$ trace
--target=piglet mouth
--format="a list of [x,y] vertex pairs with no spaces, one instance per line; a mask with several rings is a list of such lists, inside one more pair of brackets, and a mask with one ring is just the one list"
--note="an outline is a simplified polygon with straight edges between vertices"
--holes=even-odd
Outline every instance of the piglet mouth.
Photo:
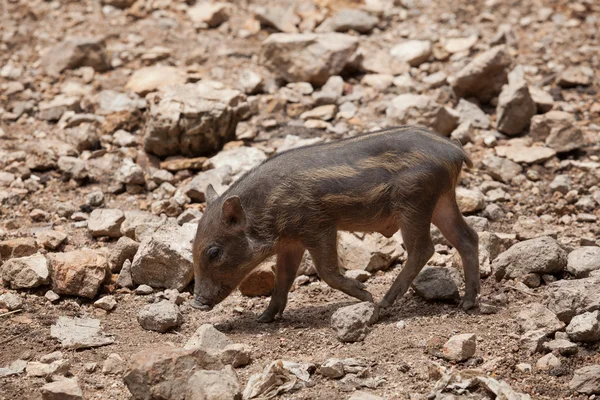
[[213,305],[205,304],[199,296],[195,296],[193,300],[190,303],[191,307],[204,311],[210,311],[213,307]]

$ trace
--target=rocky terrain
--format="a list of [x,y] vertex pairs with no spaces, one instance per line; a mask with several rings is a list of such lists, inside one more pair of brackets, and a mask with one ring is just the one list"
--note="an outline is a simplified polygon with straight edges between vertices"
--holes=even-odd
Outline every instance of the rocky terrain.
[[[256,399],[592,399],[600,393],[600,172],[600,4],[593,0],[458,1],[380,0],[257,0],[227,1],[139,0],[46,1],[2,0],[0,11],[0,399]],[[459,257],[436,229],[432,229],[436,252],[407,295],[386,311],[348,297],[320,281],[308,256],[303,262],[283,319],[267,325],[256,322],[273,287],[273,261],[265,262],[235,293],[208,313],[191,308],[191,242],[204,208],[206,186],[212,184],[219,193],[255,165],[280,151],[400,124],[423,125],[462,142],[475,167],[464,171],[457,193],[460,207],[480,236],[481,305],[468,313],[457,307],[463,280]],[[342,232],[339,241],[341,260],[347,274],[364,282],[379,301],[407,259],[400,234],[390,237]]]

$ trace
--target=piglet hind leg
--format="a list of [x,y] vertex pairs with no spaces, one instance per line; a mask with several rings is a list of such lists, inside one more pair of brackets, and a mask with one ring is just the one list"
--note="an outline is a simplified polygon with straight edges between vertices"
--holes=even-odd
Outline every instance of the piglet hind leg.
[[384,308],[389,307],[393,304],[398,297],[402,297],[406,292],[416,277],[434,253],[434,247],[430,235],[430,213],[426,213],[410,218],[404,217],[400,224],[402,236],[407,250],[408,256],[406,261],[399,274],[379,305]]
[[373,298],[370,292],[365,289],[365,285],[358,281],[344,275],[341,271],[338,263],[337,242],[337,231],[334,229],[328,229],[322,233],[316,238],[311,239],[311,242],[307,246],[312,257],[316,269],[319,276],[323,280],[330,286],[362,301],[369,302],[373,302]]
[[267,323],[272,322],[277,316],[281,316],[286,306],[289,291],[293,283],[303,256],[305,249],[301,247],[289,247],[279,251],[277,254],[275,277],[275,287],[269,304],[266,310],[258,317],[258,322]]
[[478,295],[480,291],[480,279],[478,249],[478,235],[468,224],[463,217],[456,202],[454,194],[449,194],[440,198],[434,212],[432,221],[438,228],[451,245],[456,248],[460,255],[462,261],[465,279],[465,294],[461,302],[461,306],[466,310],[470,309],[476,306],[478,301]]

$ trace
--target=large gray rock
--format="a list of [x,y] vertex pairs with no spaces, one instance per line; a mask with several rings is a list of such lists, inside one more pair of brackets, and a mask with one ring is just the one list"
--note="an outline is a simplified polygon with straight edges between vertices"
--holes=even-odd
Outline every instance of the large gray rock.
[[589,276],[592,271],[600,270],[600,247],[590,246],[586,246],[574,250],[568,255],[567,262],[567,270],[577,278],[584,278]]
[[331,326],[335,331],[338,339],[343,342],[350,342],[363,341],[369,331],[369,326],[373,324],[377,321],[379,313],[377,305],[369,302],[363,302],[356,304],[340,308],[331,316]]
[[483,160],[483,164],[486,168],[486,172],[493,178],[497,180],[501,181],[505,183],[509,183],[513,178],[521,173],[523,169],[520,165],[512,161],[502,157],[493,156],[489,156]]
[[5,293],[0,296],[0,308],[5,308],[11,311],[16,310],[22,308],[23,304],[21,297],[13,293]]
[[553,274],[562,272],[565,268],[567,263],[567,254],[554,239],[547,237],[538,238],[520,242],[501,254],[493,261],[492,266],[496,279],[508,279],[521,278],[531,273],[542,274]]
[[144,135],[144,149],[148,152],[162,157],[181,154],[187,156],[194,156],[203,155],[220,150],[226,142],[234,140],[237,123],[248,110],[248,105],[245,95],[239,91],[228,88],[220,82],[204,80],[195,84],[175,85],[167,87],[161,92],[155,93],[149,96],[151,105]]
[[125,88],[143,96],[149,93],[166,87],[170,85],[178,85],[185,84],[187,79],[186,75],[184,71],[176,67],[160,65],[153,65],[136,70],[131,76],[125,87]]
[[544,299],[544,304],[558,316],[558,318],[567,323],[575,316],[587,312],[600,310],[600,273],[594,272],[587,278],[572,280],[560,280],[548,285]]
[[131,269],[133,281],[136,285],[144,284],[154,287],[182,290],[190,283],[193,277],[192,243],[195,233],[194,227],[186,225],[180,227],[176,225],[166,225],[161,227],[153,234],[142,241],[132,263]]
[[136,230],[139,227],[145,227],[157,229],[166,223],[164,219],[149,212],[143,211],[135,210],[133,211],[124,211],[125,219],[121,225],[121,231],[122,235],[138,241],[141,239],[136,236]]
[[600,340],[600,311],[597,310],[593,312],[587,312],[573,317],[566,329],[567,334],[571,340],[579,342],[594,342]]
[[224,367],[217,357],[201,349],[185,349],[169,347],[160,347],[143,351],[134,355],[123,379],[125,384],[135,400],[146,400],[154,398],[185,399],[188,388],[187,381],[198,370],[218,370]]
[[315,85],[320,86],[324,84],[330,76],[338,75],[350,61],[358,46],[358,39],[349,35],[338,33],[323,33],[319,34],[307,33],[298,34],[278,33],[269,36],[263,43],[260,56],[261,63],[274,72],[281,78],[289,82],[309,82]]
[[225,334],[219,331],[211,324],[202,324],[195,332],[186,343],[184,347],[185,349],[198,348],[202,349],[208,352],[221,350],[233,343]]
[[19,289],[32,288],[49,283],[49,271],[46,258],[41,254],[37,254],[27,257],[15,258],[8,260],[0,267],[2,272],[2,279],[9,284],[12,289]]
[[474,97],[484,102],[488,102],[494,97],[500,93],[502,86],[508,82],[508,70],[512,62],[512,58],[506,46],[496,46],[485,52],[478,55],[455,75],[448,79],[458,97]]
[[240,385],[236,373],[230,365],[219,371],[209,370],[200,370],[195,372],[188,380],[187,385],[186,399],[226,400],[241,400]]
[[127,237],[121,237],[117,242],[114,248],[110,252],[108,258],[109,266],[112,272],[117,272],[121,271],[122,266],[126,260],[132,261],[139,248],[139,243]]
[[386,110],[386,115],[391,124],[410,125],[418,125],[430,128],[448,137],[458,124],[458,115],[452,110],[439,104],[434,100],[428,96],[405,93],[394,98]]
[[76,379],[63,378],[50,383],[48,383],[41,387],[42,400],[83,400],[83,393]]
[[378,233],[366,234],[362,240],[351,232],[339,232],[338,249],[343,267],[349,270],[364,270],[372,273],[381,270],[386,270],[403,254],[403,250],[394,238],[386,238],[382,235]]
[[64,253],[52,253],[48,255],[50,274],[54,292],[61,294],[74,295],[89,298],[94,298],[110,272],[105,256],[98,252],[88,249],[82,249]]
[[516,319],[522,330],[527,332],[532,331],[543,330],[544,333],[548,335],[564,328],[565,324],[561,321],[558,318],[553,312],[539,303],[532,303],[525,306],[517,315]]
[[412,286],[416,293],[421,297],[427,300],[452,300],[460,298],[458,288],[449,270],[445,268],[426,266],[413,281]]
[[542,141],[549,147],[560,153],[567,152],[583,147],[586,143],[582,130],[574,124],[575,120],[573,115],[562,111],[550,111],[548,113],[534,116],[531,120],[530,133],[533,139],[537,141]]
[[58,340],[63,348],[78,349],[96,347],[107,345],[114,343],[114,339],[106,335],[101,331],[100,320],[87,318],[72,318],[61,316],[55,324],[51,326],[50,335],[54,338]]
[[455,110],[459,113],[459,121],[461,124],[465,122],[470,122],[473,127],[483,129],[488,129],[490,125],[490,119],[488,115],[475,104],[471,102],[461,98],[458,103]]
[[588,394],[600,394],[600,365],[592,365],[580,368],[574,371],[573,377],[569,384],[569,388],[579,393]]
[[225,150],[212,157],[207,161],[207,165],[215,169],[223,169],[229,167],[230,169],[230,180],[235,180],[248,171],[266,159],[266,155],[262,150],[252,147],[241,147]]
[[61,42],[48,50],[40,60],[41,65],[49,75],[57,77],[65,70],[88,66],[99,72],[107,71],[111,67],[109,58],[106,52],[106,47],[103,39],[99,38],[71,37],[65,39]]
[[120,227],[125,218],[123,211],[116,209],[96,209],[92,211],[88,220],[88,229],[93,237],[103,236],[117,238],[121,236],[121,232]]
[[475,334],[469,333],[452,336],[444,345],[442,348],[442,354],[446,360],[460,362],[469,359],[475,354],[476,348],[476,338]]
[[198,202],[202,202],[206,201],[206,191],[208,186],[212,185],[216,192],[220,194],[224,192],[227,187],[224,183],[231,175],[231,168],[228,164],[221,167],[203,172],[201,172],[192,179],[183,189],[185,194],[193,201]]
[[512,82],[505,86],[499,96],[497,110],[497,129],[504,134],[511,136],[519,134],[524,130],[529,127],[531,119],[536,113],[536,107],[535,103],[531,97],[527,84],[524,80],[516,82]]
[[167,300],[164,300],[157,303],[147,305],[143,307],[137,315],[137,319],[142,328],[163,333],[171,329],[178,327],[182,322],[182,316],[177,305]]
[[482,210],[486,207],[485,197],[481,191],[477,189],[469,189],[462,187],[456,187],[456,200],[460,210],[463,213],[470,213]]

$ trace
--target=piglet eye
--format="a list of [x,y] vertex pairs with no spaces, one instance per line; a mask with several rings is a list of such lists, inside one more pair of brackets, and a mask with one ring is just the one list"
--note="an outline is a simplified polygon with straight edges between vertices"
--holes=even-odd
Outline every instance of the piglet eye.
[[210,260],[213,260],[219,256],[221,252],[221,249],[217,247],[213,246],[214,247],[210,247],[207,251],[207,255]]

